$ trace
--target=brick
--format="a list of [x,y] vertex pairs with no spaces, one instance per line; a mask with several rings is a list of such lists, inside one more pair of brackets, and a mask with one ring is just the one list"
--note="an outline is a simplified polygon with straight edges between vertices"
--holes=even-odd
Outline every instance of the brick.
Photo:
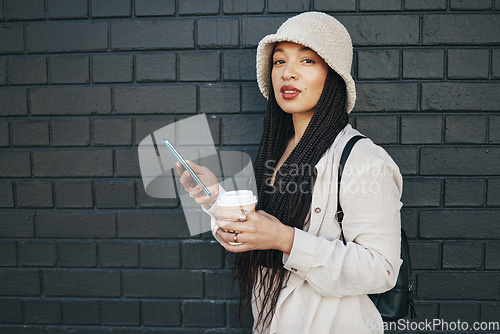
[[337,19],[346,27],[350,34],[354,46],[365,46],[374,45],[378,46],[387,45],[419,45],[419,17],[416,15],[398,15],[394,14],[389,16],[385,15],[369,15],[347,16],[337,16]]
[[225,303],[221,302],[207,301],[185,301],[183,307],[183,318],[184,326],[188,327],[211,326],[216,327],[220,327],[225,325]]
[[485,49],[450,49],[448,52],[448,78],[457,79],[481,79],[479,78],[487,79],[489,75],[489,50]]
[[123,268],[132,267],[138,267],[139,260],[138,255],[138,247],[137,243],[127,242],[102,242],[99,246],[99,251],[100,265],[103,267],[119,267]]
[[279,13],[302,12],[310,10],[310,1],[306,0],[293,0],[285,2],[277,0],[268,0],[268,12],[273,13]]
[[402,146],[388,146],[384,148],[387,149],[386,150],[399,167],[400,171],[403,175],[413,175],[417,174],[418,170],[418,150],[416,147]]
[[22,324],[22,304],[20,300],[10,300],[2,299],[0,302],[0,323],[5,324]]
[[193,14],[217,14],[219,11],[219,0],[193,0],[191,1],[180,1],[178,5],[179,15]]
[[145,114],[196,113],[196,85],[174,85],[172,86],[161,86],[155,87],[151,86],[137,87],[117,87],[114,89],[115,109],[116,113],[121,114]]
[[402,9],[402,1],[400,0],[386,0],[374,2],[375,1],[365,0],[360,0],[359,7],[360,11],[398,11]]
[[33,152],[33,165],[34,175],[38,177],[64,177],[107,176],[112,176],[113,172],[112,152],[108,150],[94,150],[90,151],[77,150],[57,151],[41,151]]
[[356,128],[362,133],[378,144],[397,143],[398,141],[398,116],[358,116],[356,119]]
[[220,60],[219,53],[212,52],[208,53],[197,53],[181,54],[179,60],[179,73],[181,81],[218,81],[220,77]]
[[498,321],[498,314],[500,311],[500,303],[495,302],[493,303],[481,303],[481,321],[486,321],[490,322],[494,321]]
[[8,121],[1,121],[0,124],[0,147],[3,146],[5,147],[10,145],[10,140],[9,135],[10,137],[9,125]]
[[138,145],[143,139],[157,130],[175,122],[177,120],[173,117],[166,116],[159,118],[135,118],[133,123],[135,123],[133,127],[135,132],[134,135],[135,141],[134,145]]
[[418,238],[418,212],[414,211],[408,211],[404,209],[401,212],[401,224],[409,240]]
[[0,91],[0,100],[3,102],[0,105],[0,116],[24,116],[28,114],[27,103],[27,96],[26,89],[20,88],[11,88],[7,89],[3,88]]
[[356,0],[341,0],[337,1],[323,0],[315,0],[314,3],[314,10],[318,11],[322,11],[326,12],[331,11],[335,12],[340,11],[355,11],[356,9]]
[[0,59],[0,85],[6,85],[7,81],[7,68],[6,59]]
[[12,186],[12,182],[1,182],[0,185],[0,207],[5,208],[10,208],[14,207],[13,192]]
[[[6,241],[0,241],[0,266],[2,267],[17,266],[17,257],[16,242]],[[1,314],[1,309],[2,307],[0,303],[0,305],[0,312]],[[1,315],[0,317],[0,322],[1,320]]]
[[470,147],[425,147],[421,148],[420,165],[420,173],[423,175],[462,175],[466,176],[471,175],[498,175],[498,165],[500,161],[500,150],[494,147],[490,148]]
[[209,85],[200,87],[200,113],[240,113],[240,90],[238,86],[220,86]]
[[401,143],[406,144],[440,144],[441,142],[443,122],[441,116],[413,115],[401,116]]
[[4,0],[0,0],[0,20],[2,20],[3,22],[4,18]]
[[88,181],[55,181],[55,196],[56,206],[59,208],[92,208],[93,206],[92,184]]
[[500,206],[500,179],[489,179],[488,182],[487,201],[487,205],[492,206]]
[[144,238],[155,239],[185,238],[189,238],[190,236],[187,224],[183,212],[150,212],[144,211],[142,212],[128,212],[126,213],[118,212],[118,238],[127,238],[140,239]]
[[492,77],[495,78],[500,78],[500,50],[496,49],[494,50],[492,50],[492,69],[491,67]]
[[94,146],[121,146],[125,145],[128,146],[132,144],[132,119],[119,119],[98,119],[94,120],[93,125],[93,142]]
[[17,206],[21,208],[50,208],[53,206],[52,195],[52,186],[51,182],[43,181],[26,181],[22,182],[16,182],[16,194]]
[[500,143],[500,116],[492,116],[490,117],[489,128],[489,143]]
[[138,159],[138,155],[136,150],[131,151],[121,150],[115,150],[116,177],[141,177],[140,168]]
[[50,58],[50,63],[51,83],[56,84],[81,83],[82,84],[89,83],[89,57],[73,57],[54,57]]
[[63,323],[69,325],[100,325],[100,306],[99,301],[79,300],[62,300],[61,303],[62,315]]
[[263,130],[263,118],[259,116],[251,117],[226,118],[222,119],[222,134],[223,144],[227,145],[242,144],[259,144]]
[[135,12],[136,16],[167,16],[175,14],[175,0],[135,0]]
[[143,301],[142,306],[142,311],[143,323],[147,326],[181,326],[181,316],[182,312],[180,303],[175,301]]
[[24,33],[22,25],[12,25],[2,24],[0,27],[0,54],[9,53],[21,53],[25,50],[24,41]]
[[407,10],[445,10],[447,7],[447,0],[405,0],[404,3],[404,9]]
[[4,211],[0,213],[0,220],[3,224],[0,224],[0,237],[5,238],[31,238],[34,236],[33,213],[23,212],[18,211],[16,212],[8,212]]
[[90,121],[87,119],[53,119],[51,128],[52,132],[52,145],[56,147],[73,146],[90,146]]
[[6,327],[4,332],[3,329],[0,329],[0,333],[4,334],[45,334],[42,328],[36,328],[24,326],[22,327]]
[[205,19],[199,19],[197,22],[197,45],[202,48],[231,47],[236,47],[239,43],[239,22],[237,18],[230,18],[218,19],[209,18]]
[[400,74],[400,52],[396,50],[384,50],[380,51],[376,50],[369,50],[365,51],[357,51],[358,67],[358,79],[398,79]]
[[444,50],[438,50],[403,50],[403,78],[408,79],[418,79],[423,78],[428,79],[444,78]]
[[193,242],[186,242],[182,244],[182,267],[188,269],[215,269],[223,267],[223,250],[217,242],[212,242],[197,241]]
[[500,102],[500,97],[497,93],[500,88],[500,84],[493,82],[484,83],[462,82],[444,82],[440,83],[422,83],[422,110],[449,110],[460,111],[462,110],[469,111],[473,110],[478,111],[496,110]]
[[24,84],[47,84],[47,72],[46,57],[23,57],[21,58],[10,58],[8,61],[9,80],[11,85]]
[[50,142],[49,137],[49,123],[46,121],[18,120],[12,122],[12,128],[13,146],[23,147],[30,146],[30,147],[37,146],[48,146]]
[[410,242],[411,266],[413,270],[430,269],[440,269],[441,263],[441,244],[437,242]]
[[120,296],[121,285],[120,282],[120,272],[116,271],[98,270],[91,271],[73,270],[52,270],[43,272],[43,277],[44,291],[46,296],[97,297],[116,297]]
[[436,207],[440,206],[441,196],[442,191],[441,180],[437,179],[418,179],[413,178],[409,179],[404,179],[404,187],[403,195],[401,200],[405,207]]
[[140,247],[140,251],[141,265],[142,268],[180,268],[180,247],[179,243],[175,242],[143,242]]
[[130,55],[98,55],[92,57],[93,69],[93,81],[97,83],[127,82],[132,82],[133,78],[133,57]]
[[478,0],[474,1],[462,0],[451,0],[450,5],[450,9],[455,10],[479,10],[490,9],[492,6],[492,1],[490,0]]
[[96,203],[97,208],[135,208],[135,198],[134,183],[129,181],[121,181],[117,182],[113,181],[100,181],[95,183]]
[[100,51],[108,49],[108,24],[105,22],[68,22],[54,23],[41,23],[31,24],[27,26],[27,34],[28,52],[32,53],[51,52],[69,52]]
[[97,239],[102,238],[115,238],[116,234],[115,218],[115,214],[111,212],[83,212],[46,211],[37,213],[37,236],[41,238],[93,238]]
[[39,274],[37,270],[23,269],[24,270],[14,269],[2,269],[0,272],[0,281],[3,284],[0,284],[0,293],[3,297],[8,296],[14,296],[18,297],[25,296],[36,296],[40,295],[40,279]]
[[[140,271],[125,271],[122,273],[123,295],[127,297],[143,297],[166,298],[201,298],[203,293],[203,273],[194,271],[178,271],[156,270],[142,270]],[[163,282],[160,284],[157,282]]]
[[445,206],[482,206],[484,202],[485,183],[483,179],[451,179],[449,178],[445,180]]
[[59,87],[55,88],[39,88],[30,90],[31,110],[32,115],[83,115],[106,114],[111,113],[111,92],[109,87],[90,87],[66,88]]
[[131,0],[92,0],[92,17],[126,17],[130,16],[131,12]]
[[241,85],[241,112],[262,112],[266,110],[267,100],[263,96],[260,91],[257,85],[251,84],[253,85]]
[[500,213],[495,211],[488,211],[478,210],[474,211],[460,210],[455,211],[422,211],[420,214],[420,236],[423,238],[450,238],[485,239],[497,239],[500,235],[500,227],[497,223],[500,217]]
[[48,14],[49,18],[57,19],[68,18],[87,18],[88,14],[87,1],[85,0],[48,0],[47,3],[48,10]]
[[234,328],[252,328],[254,320],[252,315],[252,311],[249,307],[244,311],[241,317],[241,324],[238,318],[239,312],[239,303],[235,302],[227,302],[227,316],[229,324],[229,327]]
[[453,241],[448,241],[443,243],[443,268],[450,269],[481,269],[482,265],[483,244],[479,242],[461,241],[457,242]]
[[30,152],[25,152],[5,151],[0,154],[0,161],[2,161],[2,164],[0,164],[0,176],[5,177],[27,177],[31,176],[31,165]]
[[158,198],[152,197],[146,194],[142,181],[137,184],[137,200],[139,208],[178,208],[180,201],[177,197],[175,190],[175,188],[172,183],[170,188],[165,191],[166,194],[164,196],[169,198]]
[[480,303],[474,302],[469,302],[465,303],[461,302],[446,302],[440,304],[439,315],[440,315],[439,319],[443,319],[443,321],[454,322],[460,321],[462,323],[467,323],[471,324],[479,320],[479,313]]
[[136,55],[136,75],[137,81],[144,82],[153,82],[176,81],[176,55],[173,53],[169,53],[165,54],[156,54]]
[[97,264],[97,250],[95,242],[77,242],[65,241],[58,243],[59,266],[64,267],[75,267],[79,268],[84,267],[95,267]]
[[485,269],[500,269],[500,243],[487,243],[486,245],[485,260]]
[[222,72],[224,81],[252,81],[256,80],[256,64],[255,51],[239,51],[228,51],[223,54],[223,65]]
[[418,84],[414,83],[356,83],[357,95],[357,99],[355,107],[356,111],[411,111],[417,110],[418,94]]
[[119,325],[136,326],[140,325],[139,310],[139,303],[135,301],[105,301],[101,303],[101,317],[103,325]]
[[255,47],[263,37],[271,33],[276,31],[286,19],[288,17],[261,16],[262,17],[244,16],[241,19],[241,43],[243,47]]
[[233,273],[231,272],[209,271],[205,273],[204,283],[205,285],[205,293],[204,297],[212,299],[237,299],[239,295],[238,284]]
[[24,302],[24,316],[26,323],[31,324],[61,324],[61,312],[60,305],[58,301],[41,300],[29,300]]
[[425,272],[418,275],[418,299],[447,300],[451,300],[455,299],[480,301],[481,300],[493,300],[498,299],[498,289],[491,287],[498,287],[498,283],[500,279],[500,275],[496,274],[478,273],[439,273]]
[[461,143],[480,144],[485,143],[487,128],[487,118],[484,116],[446,116],[445,137],[445,143]]
[[43,0],[5,0],[5,6],[8,20],[23,20],[40,19],[45,18],[45,8]]
[[262,13],[264,9],[265,5],[265,0],[256,0],[252,1],[244,0],[227,0],[223,2],[223,12],[231,14],[242,13]]
[[430,14],[423,14],[423,30],[422,41],[424,45],[458,45],[462,44],[481,45],[499,43],[500,37],[496,34],[491,34],[491,31],[496,31],[498,28],[497,17],[493,14],[462,14],[452,15]]
[[194,20],[186,20],[166,20],[144,21],[134,21],[112,22],[111,25],[112,32],[111,43],[113,49],[137,49],[141,50],[148,49],[182,49],[194,47]]

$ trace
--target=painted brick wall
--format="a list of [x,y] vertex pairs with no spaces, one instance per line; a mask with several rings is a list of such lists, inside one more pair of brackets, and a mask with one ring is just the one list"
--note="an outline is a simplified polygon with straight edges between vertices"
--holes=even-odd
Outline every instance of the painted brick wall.
[[254,156],[262,129],[265,102],[255,83],[255,46],[264,35],[273,32],[287,18],[302,11],[319,10],[335,15],[349,30],[355,47],[353,74],[357,84],[358,100],[350,122],[389,151],[404,173],[403,225],[411,240],[418,320],[438,318],[448,321],[499,321],[500,301],[500,0],[192,0],[0,0],[0,333],[58,334],[63,333],[248,333],[253,319],[247,313],[242,329],[237,321],[237,283],[232,290],[232,260],[208,233],[191,238],[178,200],[150,198],[143,190],[137,158],[137,144],[152,131],[192,114],[208,113],[215,143],[221,148],[243,150]]

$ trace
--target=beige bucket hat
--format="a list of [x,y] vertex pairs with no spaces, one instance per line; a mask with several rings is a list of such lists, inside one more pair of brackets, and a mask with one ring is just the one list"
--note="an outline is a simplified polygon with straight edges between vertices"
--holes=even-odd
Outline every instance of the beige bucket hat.
[[264,37],[258,44],[256,65],[257,69],[257,79],[260,91],[267,100],[269,98],[271,83],[270,84],[271,56],[276,42],[294,42],[308,47],[315,51],[330,67],[344,79],[347,88],[346,107],[347,114],[353,109],[355,103],[356,97],[355,83],[350,74],[351,68],[353,51],[351,38],[347,30],[338,20],[331,16],[321,12],[306,12],[290,18],[283,23],[275,34],[271,34]]

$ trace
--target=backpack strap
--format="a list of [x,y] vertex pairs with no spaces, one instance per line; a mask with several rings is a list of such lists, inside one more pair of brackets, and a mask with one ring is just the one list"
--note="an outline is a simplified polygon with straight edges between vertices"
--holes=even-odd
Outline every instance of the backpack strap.
[[340,203],[340,191],[341,179],[344,167],[347,160],[353,147],[357,141],[366,137],[360,135],[356,135],[349,139],[348,143],[345,146],[343,150],[339,165],[338,180],[337,203],[337,208],[336,217],[339,223],[341,231],[341,239],[345,245],[346,242],[344,236],[342,227],[342,223],[344,215],[343,210]]

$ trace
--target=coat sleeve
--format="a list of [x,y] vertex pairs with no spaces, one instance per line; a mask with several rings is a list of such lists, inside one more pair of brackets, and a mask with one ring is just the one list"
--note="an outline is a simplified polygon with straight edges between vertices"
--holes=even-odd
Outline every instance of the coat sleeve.
[[[341,205],[344,212],[343,229],[347,244],[338,239],[329,240],[321,236],[317,236],[296,228],[291,253],[283,256],[284,267],[307,281],[319,295],[338,297],[386,292],[395,285],[401,263],[400,257],[401,227],[400,217],[402,186],[402,178],[397,166],[388,155],[380,148],[382,156],[372,154],[364,149],[358,150],[355,161],[347,161],[361,167],[350,169],[348,173],[344,170],[341,186]],[[356,152],[354,148],[351,157]],[[324,221],[323,223],[338,223]]]
[[[219,211],[219,209],[217,202],[212,205],[210,209],[206,209],[201,206],[202,210],[210,216],[211,222],[211,231],[214,237],[219,243],[223,243],[225,242],[221,237],[217,235],[216,231],[217,231],[218,227],[216,224],[217,217],[216,217]],[[226,192],[224,188],[219,184],[219,195],[225,192]]]

